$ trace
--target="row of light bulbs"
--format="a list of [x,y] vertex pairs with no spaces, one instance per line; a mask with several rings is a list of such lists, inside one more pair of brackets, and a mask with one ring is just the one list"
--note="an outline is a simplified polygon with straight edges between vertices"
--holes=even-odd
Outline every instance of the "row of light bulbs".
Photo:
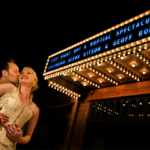
[[140,50],[142,47],[141,43],[142,44],[143,43],[144,49],[147,47],[147,44],[144,44],[145,43],[149,41],[150,41],[150,37],[148,37],[143,39],[142,39],[138,41],[130,43],[131,44],[127,44],[124,46],[122,46],[112,50],[105,52],[95,56],[89,57],[88,59],[82,60],[77,62],[63,67],[47,72],[46,71],[49,61],[50,57],[48,57],[48,60],[47,60],[43,75],[44,75],[44,76],[48,74],[52,74],[56,72],[60,72],[61,70],[65,70],[65,69],[79,65],[84,63],[88,61],[91,61],[100,57],[103,57],[108,55],[113,54],[119,51],[123,51],[121,50],[129,48],[132,47],[134,47],[138,45],[140,45],[139,48]]
[[[139,117],[143,117],[145,115],[143,114],[139,114]],[[135,116],[133,114],[129,114],[130,118],[131,117]],[[149,114],[148,115],[149,117]]]
[[[112,115],[112,111],[114,111],[112,110],[109,112],[107,113],[111,115]],[[114,113],[117,115],[120,113],[116,112]],[[105,112],[108,112],[106,110],[102,110]],[[100,108],[96,108],[100,110],[102,109]]]
[[[138,48],[134,47],[133,48],[122,52],[123,53],[119,52],[116,54],[110,55],[109,57],[107,56],[103,57],[103,58],[88,62],[84,64],[74,67],[70,68],[71,69],[66,69],[66,70],[51,74],[52,75],[45,76],[45,79],[48,79],[56,77],[63,74],[63,75],[67,75],[65,74],[76,71],[80,71],[86,67],[87,68],[95,65],[100,66],[101,63],[108,61],[108,62],[115,59],[119,58],[124,59],[125,56],[127,55],[136,54],[134,53],[140,54],[137,52],[143,51],[141,50],[146,50],[149,46],[150,44],[149,43],[147,43],[143,45],[140,45]],[[149,60],[144,57],[142,57],[146,64],[150,65]]]
[[[137,76],[139,75],[137,75],[131,71],[130,71],[124,67],[123,67],[117,63],[113,61],[112,61],[109,63],[113,65],[118,69],[122,71],[122,72],[127,74],[129,76],[133,78],[138,81],[140,81],[140,78]],[[119,79],[122,79],[122,76],[119,76]],[[109,70],[109,73],[111,73],[111,70]]]
[[86,39],[71,46],[60,51],[53,54],[49,56],[50,57],[48,58],[53,57],[62,53],[78,46],[88,41],[93,40],[93,39],[98,37],[102,35],[112,31],[112,30],[116,30],[115,29],[128,24],[129,23],[130,23],[145,16],[150,14],[150,11],[147,11],[130,19],[123,22],[108,29],[97,34]]
[[[118,53],[117,57],[121,57],[122,60],[123,58],[126,54],[130,55],[132,52],[138,57],[142,58],[145,63],[150,66],[150,64],[148,60],[149,59],[147,59],[143,56],[138,53],[134,47],[131,52],[131,50],[129,50],[127,51],[122,54],[122,57],[120,53]],[[95,65],[97,62],[98,67],[100,65],[99,61],[102,63],[103,63],[104,59],[106,62],[108,58],[106,57],[102,59],[96,62],[97,61],[93,61],[93,63],[89,63],[89,66]],[[64,73],[60,72],[65,75],[67,73],[77,70],[81,71],[81,67],[77,66],[79,67],[75,67],[70,70],[67,71],[69,72],[62,72]],[[100,88],[100,86],[96,86],[98,85],[94,83],[91,82],[93,81],[89,81],[92,85],[96,85],[95,86],[96,87]],[[84,64],[83,66],[82,64],[82,68],[87,67],[88,69],[88,64]],[[45,76],[45,79],[48,79],[52,77],[52,75],[48,76]],[[146,50],[148,46],[148,44],[146,44],[144,48]],[[136,77],[134,77],[136,81],[136,78],[138,82],[139,80],[140,79],[135,76]],[[105,76],[102,74],[101,73],[102,77],[107,78],[107,76]],[[139,53],[142,49],[140,48],[138,49]],[[113,59],[117,58],[116,57],[116,55],[114,55]],[[56,74],[55,75],[55,76],[59,76],[59,73],[58,73]],[[95,71],[97,74],[98,72],[97,70],[96,72],[93,68],[93,72]],[[111,58],[110,56],[108,61],[112,59]],[[132,66],[133,67],[135,67],[133,63]],[[116,85],[118,85],[118,82],[116,82]],[[83,85],[86,86],[85,82]],[[71,95],[72,98],[72,96],[74,97],[76,96]],[[131,76],[133,77],[133,73]],[[115,81],[113,81],[114,83],[115,85]],[[111,60],[110,64],[112,62]],[[67,94],[70,95],[70,93]],[[130,72],[129,75],[130,77]],[[112,81],[111,79],[110,81]],[[91,67],[90,68],[91,70]],[[121,70],[121,67],[120,68]],[[143,73],[144,75],[144,72]],[[54,75],[53,76],[54,78]],[[108,79],[109,81],[109,78]],[[100,82],[101,84],[101,81]]]
[[[137,116],[142,117],[144,116],[144,114],[140,114]],[[129,117],[133,117],[134,115],[133,114],[129,114]],[[112,115],[112,113],[110,112],[107,113],[110,115]],[[114,113],[117,115],[119,115],[119,113],[117,112]],[[149,117],[150,117],[150,114],[146,115]],[[104,112],[106,112],[105,109]]]
[[[96,105],[98,106],[97,109],[98,109],[103,106],[100,104]],[[122,106],[126,106],[126,104],[128,104],[128,101],[126,101],[126,103],[123,103]],[[142,106],[144,104],[142,102],[138,102],[140,103],[138,104]],[[136,105],[132,103],[131,105],[132,107],[136,107]],[[112,109],[109,109],[107,110],[112,112]],[[104,109],[108,108],[106,107],[105,105]],[[150,102],[147,103],[150,105]],[[92,106],[95,107],[95,105]]]
[[52,88],[57,89],[57,91],[59,91],[63,93],[67,94],[67,95],[77,99],[80,97],[81,97],[81,95],[73,91],[71,91],[71,90],[64,87],[60,85],[55,83],[56,82],[50,81],[48,86]]
[[[112,82],[114,84],[118,85],[118,82],[113,79],[112,78],[97,70],[92,68],[93,67],[88,68],[100,76],[104,78],[110,82]],[[102,83],[102,80],[98,81],[101,83]],[[90,75],[90,77],[91,77],[91,76]]]
[[[129,114],[130,118],[132,116],[133,118],[134,115],[133,114]],[[139,114],[140,118],[142,116],[143,118],[144,114]],[[108,112],[109,115],[112,115],[112,112]],[[114,113],[117,115],[119,115],[119,113],[117,112]],[[102,109],[100,108],[99,108],[100,110]],[[106,110],[103,111],[106,112]],[[147,115],[150,116],[150,114]]]
[[[75,79],[78,78],[84,81],[83,86],[87,86],[85,85],[90,84],[98,88],[100,88],[100,85],[97,84],[92,81],[91,81],[88,79],[78,74],[73,72],[72,74],[77,77],[75,78],[74,79],[75,82],[77,79]],[[86,82],[86,83],[85,84],[85,82]]]
[[[108,114],[112,115],[113,110],[109,109],[108,110]],[[133,118],[134,115],[133,114],[129,114],[130,118],[132,116]],[[144,114],[139,114],[140,118],[142,116],[143,118]],[[132,104],[132,107],[136,107],[136,105]],[[102,108],[98,107],[97,108],[97,109],[102,110]],[[106,107],[104,107],[104,112],[106,112]],[[120,113],[116,112],[114,113],[118,115]],[[141,101],[139,104],[140,105],[142,105]],[[147,103],[150,104],[150,102]],[[125,106],[125,104],[122,105]],[[150,114],[147,115],[150,116]],[[94,104],[93,106],[95,106]],[[99,105],[100,107],[100,104]],[[101,104],[101,106],[102,106],[102,105]]]
[[[133,114],[129,114],[129,117],[133,117],[134,115]],[[142,116],[143,118],[144,114],[139,114],[139,118],[140,117]],[[115,112],[115,115],[119,115],[119,113],[117,112]],[[110,115],[112,115],[112,113],[110,112],[107,113]],[[149,116],[150,116],[150,114],[146,115]],[[106,112],[106,110],[103,111]],[[100,108],[100,110],[101,110],[101,109]]]
[[[81,68],[77,67],[77,69],[75,66],[74,68],[67,71],[68,72],[63,71],[65,72],[60,72],[60,74],[57,73],[53,75],[45,76],[44,80],[45,78],[45,80],[48,79],[58,76],[63,74],[64,76],[68,73],[72,72],[73,71],[80,70]],[[93,67],[88,68],[97,74],[103,77],[109,81],[117,85],[118,85],[118,82],[111,78],[106,75],[105,75],[99,71],[96,71],[98,70],[91,68]],[[71,73],[74,75],[75,74],[75,75],[89,83],[89,81],[91,85],[92,84],[96,87],[100,88],[97,84],[93,83],[91,83],[93,82],[89,80],[84,77],[81,77],[80,75],[73,73],[75,72]],[[92,66],[92,64],[89,64],[89,66]],[[89,77],[93,77],[91,75],[91,73]],[[82,68],[83,69],[85,66],[82,66]],[[75,78],[74,81],[76,81]],[[99,82],[102,83],[102,81]],[[86,85],[84,84],[83,84],[84,86]],[[96,63],[95,61],[94,63]]]
[[[150,62],[146,57],[141,54],[137,52],[136,54],[135,52],[135,56],[136,56],[141,59],[143,60],[143,63],[144,61],[146,65],[150,66]],[[143,70],[142,73],[143,74],[145,75],[146,74],[146,70]],[[132,67],[135,67],[135,63],[132,63]]]
[[[139,114],[139,117],[143,117],[145,115],[143,114]],[[128,115],[133,117],[135,115],[132,114],[130,114]],[[149,117],[150,117],[150,114],[146,115]]]

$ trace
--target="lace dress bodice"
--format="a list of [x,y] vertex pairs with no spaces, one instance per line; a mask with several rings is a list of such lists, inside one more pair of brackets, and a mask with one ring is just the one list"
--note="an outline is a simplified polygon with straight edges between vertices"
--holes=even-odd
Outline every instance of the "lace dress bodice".
[[[1,108],[0,113],[4,113],[5,114],[9,117],[9,122],[5,124],[11,124],[15,122],[19,124],[22,129],[23,127],[30,119],[32,117],[34,108],[36,105],[33,101],[32,103],[32,99],[30,99],[30,102],[28,106],[23,103],[22,102],[19,97],[18,95],[19,93],[19,89],[17,88],[16,87],[13,91],[13,92],[3,95],[0,99],[0,107],[2,107],[2,110]],[[6,145],[10,146],[15,147],[16,143],[9,139],[6,135],[6,131],[4,126],[0,127],[0,141],[1,145]]]

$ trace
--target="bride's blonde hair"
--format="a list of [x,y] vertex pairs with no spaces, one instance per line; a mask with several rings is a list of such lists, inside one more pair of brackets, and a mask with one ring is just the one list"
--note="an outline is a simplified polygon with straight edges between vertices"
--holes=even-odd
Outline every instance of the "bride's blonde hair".
[[[29,69],[33,75],[33,86],[31,90],[31,93],[33,93],[33,91],[37,90],[39,88],[38,83],[38,79],[36,74],[34,70],[30,67],[25,67],[21,70],[28,69]],[[19,87],[20,87],[20,86],[19,85]]]

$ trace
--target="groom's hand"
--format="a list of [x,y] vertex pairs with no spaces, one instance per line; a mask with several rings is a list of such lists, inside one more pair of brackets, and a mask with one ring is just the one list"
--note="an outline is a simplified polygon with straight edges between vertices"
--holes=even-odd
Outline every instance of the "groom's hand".
[[[0,127],[3,125],[5,125],[5,123],[9,122],[9,118],[8,120],[9,117],[3,113],[0,113]],[[0,107],[0,111],[2,108],[3,107]]]

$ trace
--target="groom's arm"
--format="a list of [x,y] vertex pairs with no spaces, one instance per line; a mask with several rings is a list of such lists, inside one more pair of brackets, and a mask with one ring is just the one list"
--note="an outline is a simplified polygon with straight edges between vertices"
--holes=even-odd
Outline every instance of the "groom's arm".
[[9,117],[3,113],[1,113],[1,111],[2,107],[0,107],[0,131],[3,129],[1,128],[3,124],[5,127],[5,123],[9,122],[9,118],[8,120]]
[[15,87],[13,84],[9,83],[3,83],[5,84],[0,84],[0,96],[4,96],[2,95],[9,93],[13,91]]

